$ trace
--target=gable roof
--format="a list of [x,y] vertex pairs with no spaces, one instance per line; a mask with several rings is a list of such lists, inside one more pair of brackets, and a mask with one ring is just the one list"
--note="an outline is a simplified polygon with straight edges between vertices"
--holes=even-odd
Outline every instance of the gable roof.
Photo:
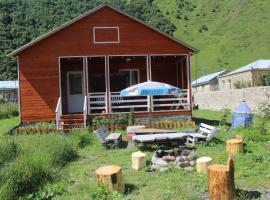
[[16,80],[12,81],[0,81],[0,90],[11,89],[17,89],[18,87],[18,81]]
[[227,76],[235,74],[244,72],[256,69],[259,70],[270,70],[270,60],[266,60],[260,59],[262,60],[258,60],[242,67],[221,76]]
[[218,77],[219,76],[228,72],[228,70],[221,70],[223,71],[215,72],[216,73],[206,75],[201,77],[196,80],[192,81],[192,86],[196,86],[205,84],[209,83],[209,81],[213,80],[213,79]]
[[171,39],[175,42],[184,46],[191,50],[193,53],[197,53],[198,51],[197,49],[191,46],[186,43],[175,38],[166,33],[165,33],[141,20],[135,17],[131,16],[124,12],[120,10],[115,8],[109,4],[105,3],[98,6],[73,19],[54,29],[44,34],[28,43],[19,48],[12,52],[7,55],[10,56],[15,56],[22,51],[31,46],[46,38],[55,33],[74,23],[83,18],[96,12],[101,9],[105,7],[108,7],[115,11],[124,15],[144,25],[153,30],[158,32],[166,37]]

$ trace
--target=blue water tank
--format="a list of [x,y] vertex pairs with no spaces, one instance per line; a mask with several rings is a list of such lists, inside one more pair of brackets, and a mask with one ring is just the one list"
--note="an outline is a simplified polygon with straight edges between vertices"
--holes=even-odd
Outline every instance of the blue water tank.
[[237,108],[233,111],[232,118],[232,128],[241,127],[247,127],[251,125],[253,121],[253,115],[250,108],[245,101],[242,101]]

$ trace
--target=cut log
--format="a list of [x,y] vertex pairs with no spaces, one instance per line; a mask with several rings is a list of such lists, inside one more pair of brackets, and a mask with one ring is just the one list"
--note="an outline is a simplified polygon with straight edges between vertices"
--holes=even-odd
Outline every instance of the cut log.
[[125,189],[122,175],[122,171],[121,167],[113,165],[108,165],[110,166],[105,166],[101,167],[96,170],[96,180],[98,185],[102,185],[106,187],[110,190],[115,190],[119,192],[124,192]]
[[208,185],[209,195],[211,200],[232,200],[236,199],[236,194],[234,178],[234,168],[233,157],[229,155],[227,167],[226,165],[210,165],[208,168]]
[[139,151],[137,152],[132,153],[132,168],[136,170],[139,170],[145,167],[146,165],[146,154]]
[[198,173],[202,173],[207,174],[208,168],[208,167],[212,162],[212,158],[210,157],[200,157],[202,158],[198,158],[196,161],[197,167],[197,171]]
[[227,152],[231,154],[233,154],[242,153],[243,151],[243,140],[242,138],[240,139],[233,139],[227,140]]

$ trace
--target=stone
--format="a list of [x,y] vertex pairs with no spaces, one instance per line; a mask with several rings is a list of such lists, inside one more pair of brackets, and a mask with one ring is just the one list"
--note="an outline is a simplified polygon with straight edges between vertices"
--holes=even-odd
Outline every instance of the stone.
[[157,158],[155,155],[152,157],[152,163],[153,165],[157,165],[161,167],[167,167],[168,166],[168,162],[167,162],[161,158]]
[[185,160],[185,158],[181,156],[177,156],[176,158],[176,162],[184,162]]
[[167,154],[171,154],[170,155],[174,153],[174,150],[167,150],[163,151]]
[[191,160],[196,160],[197,156],[194,151],[191,151],[189,155],[187,156],[191,162]]
[[187,156],[192,152],[190,150],[184,149],[182,152],[182,156]]
[[190,166],[194,166],[196,162],[194,161],[190,161]]
[[184,169],[189,172],[193,172],[195,170],[194,167],[188,166],[189,167],[185,167]]
[[190,162],[189,161],[186,161],[182,162],[178,162],[177,164],[181,167],[186,167],[190,166]]
[[175,161],[176,157],[175,159],[175,156],[163,156],[162,159],[166,161]]

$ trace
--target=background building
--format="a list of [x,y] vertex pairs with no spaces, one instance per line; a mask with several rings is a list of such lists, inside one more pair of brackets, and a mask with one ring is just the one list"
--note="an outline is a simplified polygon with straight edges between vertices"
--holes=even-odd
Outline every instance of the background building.
[[203,76],[192,82],[192,86],[193,92],[201,92],[214,91],[218,90],[218,77],[221,75],[225,74],[229,72],[228,70],[223,70],[212,74],[210,74]]
[[270,60],[258,60],[256,61],[251,63],[238,69],[237,69],[226,74],[221,75],[219,78],[219,86],[220,90],[237,89],[249,87],[260,86],[265,86],[270,85]]
[[0,81],[0,99],[2,99],[9,102],[17,103],[18,99],[18,81],[16,80],[14,81]]

